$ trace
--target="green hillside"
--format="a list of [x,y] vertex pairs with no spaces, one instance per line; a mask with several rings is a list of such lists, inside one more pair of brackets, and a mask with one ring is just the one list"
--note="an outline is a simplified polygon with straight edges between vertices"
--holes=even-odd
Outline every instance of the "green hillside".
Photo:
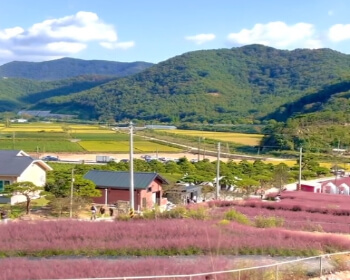
[[40,100],[54,96],[59,96],[72,94],[84,90],[90,89],[111,80],[111,77],[95,76],[82,76],[58,81],[45,82],[25,79],[13,78],[0,78],[0,112],[11,111],[15,112],[21,109],[31,106]]
[[90,90],[62,97],[57,97],[43,100],[34,107],[38,109],[47,109],[61,113],[69,112],[73,110],[83,118],[114,119],[118,121],[129,119],[169,122],[248,123],[254,122],[275,117],[286,119],[294,114],[293,108],[282,115],[278,108],[294,102],[308,102],[305,96],[313,96],[330,85],[350,80],[350,56],[328,49],[311,50],[307,49],[299,49],[292,51],[279,50],[261,45],[251,45],[239,48],[197,51],[183,54],[153,66],[135,75],[115,80]]
[[23,78],[27,79],[48,81],[72,78],[73,77],[84,75],[102,75],[107,76],[122,77],[134,74],[142,71],[153,65],[152,63],[142,62],[132,62],[128,63],[124,62],[104,61],[100,60],[85,60],[69,58],[60,59],[43,62],[25,62],[17,61],[8,63],[0,66],[0,77]]

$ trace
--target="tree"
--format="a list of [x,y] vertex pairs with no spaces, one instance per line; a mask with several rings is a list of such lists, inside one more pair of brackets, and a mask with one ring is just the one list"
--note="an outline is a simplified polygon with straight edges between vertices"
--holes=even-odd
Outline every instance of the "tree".
[[277,188],[281,191],[284,187],[284,185],[288,182],[290,174],[289,173],[289,168],[285,163],[281,163],[276,166],[274,171],[272,180],[276,188]]
[[[313,171],[319,167],[320,165],[317,161],[314,155],[308,154],[304,154],[302,158],[302,164],[301,162],[302,170],[309,170]],[[298,157],[296,164],[299,168],[299,159]]]
[[75,175],[74,188],[74,195],[80,197],[85,198],[98,197],[102,196],[101,192],[97,189],[96,190],[96,185],[90,180],[84,179],[82,176],[78,175],[76,177]]
[[255,178],[253,179],[257,180],[260,184],[261,189],[264,190],[269,187],[271,180],[272,180],[271,176],[265,175],[258,175],[253,177]]
[[216,188],[212,186],[207,184],[202,186],[202,190],[201,191],[203,200],[206,201],[211,196],[213,196],[216,190]]
[[236,182],[237,186],[244,190],[245,194],[249,195],[250,194],[253,192],[255,192],[259,185],[259,183],[258,181],[251,178],[243,178],[243,179]]
[[47,182],[45,186],[45,191],[51,193],[54,197],[58,198],[59,197],[63,198],[69,196],[70,192],[70,186],[72,178],[70,173],[62,171],[60,172],[53,171],[48,174]]
[[37,186],[31,182],[27,181],[23,181],[25,182],[19,182],[6,186],[4,193],[10,196],[14,194],[18,194],[23,195],[26,197],[26,214],[29,214],[30,210],[30,204],[33,196],[37,195],[42,193],[43,189],[43,187]]
[[175,162],[171,161],[167,163],[166,162],[165,169],[166,173],[174,174],[175,173],[180,173],[180,171],[177,164]]

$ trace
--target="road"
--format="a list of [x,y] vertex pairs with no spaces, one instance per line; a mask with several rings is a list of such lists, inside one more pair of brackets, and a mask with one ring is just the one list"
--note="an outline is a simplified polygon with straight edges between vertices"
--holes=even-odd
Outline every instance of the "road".
[[[105,153],[43,153],[39,154],[33,153],[30,155],[36,158],[38,157],[41,158],[49,155],[54,156],[58,156],[61,161],[74,161],[79,162],[83,161],[88,162],[96,162],[96,156],[99,155],[110,156],[118,160],[125,159],[129,159],[129,154]],[[143,154],[135,154],[132,156],[136,159],[142,159],[142,155],[143,156],[147,154],[154,158],[159,158],[163,157],[169,159],[176,159],[180,158],[185,157],[189,160],[198,160],[198,155],[190,153],[145,153]],[[213,161],[217,160],[217,157],[211,156],[205,156],[206,159]],[[221,161],[227,161],[227,158],[220,158]],[[203,160],[203,155],[200,155],[200,160]]]

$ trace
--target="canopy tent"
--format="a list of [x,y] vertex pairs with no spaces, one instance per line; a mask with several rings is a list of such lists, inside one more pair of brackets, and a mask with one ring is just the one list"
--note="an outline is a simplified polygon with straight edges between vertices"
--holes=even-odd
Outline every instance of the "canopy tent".
[[326,183],[326,184],[322,186],[322,191],[323,193],[336,194],[337,192],[337,187],[334,183],[330,182]]
[[340,194],[349,195],[350,191],[350,188],[347,184],[343,183],[338,187],[338,189]]

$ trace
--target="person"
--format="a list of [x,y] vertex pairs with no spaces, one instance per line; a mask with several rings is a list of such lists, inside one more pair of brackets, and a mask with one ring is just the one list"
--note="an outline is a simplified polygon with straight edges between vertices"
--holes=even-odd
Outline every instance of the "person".
[[109,213],[111,217],[113,216],[114,212],[113,208],[109,208]]
[[261,190],[260,194],[261,198],[261,200],[263,200],[265,192],[264,190]]
[[97,209],[95,205],[93,203],[90,209],[91,209],[91,220],[96,220],[96,215]]
[[6,210],[1,210],[1,213],[0,214],[2,222],[5,224],[7,223],[7,214]]
[[105,210],[104,206],[101,206],[100,210],[100,214],[103,218],[104,217],[105,211]]

